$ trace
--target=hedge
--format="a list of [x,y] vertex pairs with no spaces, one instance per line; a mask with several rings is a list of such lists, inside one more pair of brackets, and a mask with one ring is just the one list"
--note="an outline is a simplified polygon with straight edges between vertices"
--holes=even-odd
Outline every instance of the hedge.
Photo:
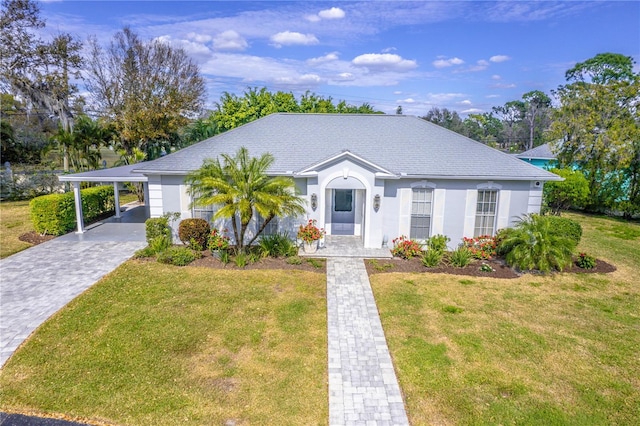
[[[42,234],[61,235],[73,230],[76,226],[75,204],[73,191],[62,194],[53,194],[37,197],[31,200],[30,207],[31,219],[35,230]],[[115,212],[115,198],[112,186],[100,186],[81,190],[82,199],[83,217],[85,222],[91,222],[106,214]]]

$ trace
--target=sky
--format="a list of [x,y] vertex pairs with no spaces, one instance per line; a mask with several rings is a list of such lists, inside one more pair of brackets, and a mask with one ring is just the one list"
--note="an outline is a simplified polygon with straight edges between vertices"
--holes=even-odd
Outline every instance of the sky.
[[565,83],[564,73],[577,63],[604,52],[621,53],[640,63],[640,1],[515,1],[501,2],[479,1],[368,1],[364,2],[268,1],[48,1],[39,4],[50,33],[69,32],[84,40],[93,35],[106,46],[117,31],[127,25],[145,39],[158,39],[184,49],[198,65],[207,83],[207,108],[213,108],[224,91],[241,95],[249,87],[266,87],[271,91],[283,90],[299,95],[307,91],[355,105],[366,103],[385,113],[394,113],[400,104],[404,114],[423,116],[434,107],[457,111],[464,117],[471,113],[485,113],[536,89],[548,93]]

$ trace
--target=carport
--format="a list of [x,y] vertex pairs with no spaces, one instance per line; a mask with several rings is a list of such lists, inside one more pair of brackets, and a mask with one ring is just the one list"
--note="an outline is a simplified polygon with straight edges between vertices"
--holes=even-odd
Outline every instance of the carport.
[[[106,183],[112,184],[114,188],[115,204],[115,218],[121,218],[121,213],[119,203],[119,188],[121,183],[128,182],[139,182],[143,183],[145,201],[149,199],[148,180],[146,176],[133,170],[140,167],[138,163],[114,168],[102,169],[79,173],[58,176],[59,181],[64,182],[69,182],[73,184],[74,198],[77,223],[77,233],[85,233],[82,208],[81,187],[81,182]],[[150,211],[148,202],[145,202],[146,217],[150,217]]]

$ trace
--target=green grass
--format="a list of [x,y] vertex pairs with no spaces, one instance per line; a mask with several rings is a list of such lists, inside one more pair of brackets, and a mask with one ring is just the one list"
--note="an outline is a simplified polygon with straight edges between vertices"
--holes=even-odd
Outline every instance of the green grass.
[[640,225],[601,217],[566,214],[582,223],[585,233],[578,249],[617,265],[618,271],[611,274],[559,274],[552,276],[527,275],[515,280],[493,280],[489,277],[466,279],[445,275],[375,274],[371,279],[381,317],[412,424],[516,424],[635,425],[640,417],[640,310],[640,284],[636,276],[640,268]]
[[[20,235],[30,232],[34,230],[30,217],[29,204],[29,200],[23,201],[4,201],[0,202],[0,258],[4,258],[23,250],[32,247],[30,243],[24,242],[19,240]],[[130,193],[120,194],[120,204],[122,205],[137,200],[136,196]]]
[[151,263],[130,261],[105,278],[45,323],[10,360],[0,375],[0,409],[19,412],[28,411],[49,414],[63,413],[68,416],[131,425],[150,425],[255,424],[326,424],[328,418],[326,380],[326,316],[324,275],[298,271],[228,271],[199,268],[181,268]]
[[2,201],[0,204],[0,258],[4,258],[32,246],[30,244],[19,240],[19,236],[33,230],[29,212],[29,201]]

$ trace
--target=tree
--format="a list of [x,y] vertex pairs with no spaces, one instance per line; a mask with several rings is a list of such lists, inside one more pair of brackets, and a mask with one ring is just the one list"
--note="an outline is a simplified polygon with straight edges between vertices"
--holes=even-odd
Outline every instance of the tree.
[[102,158],[100,148],[109,144],[114,136],[114,130],[96,120],[96,121],[85,115],[80,115],[76,120],[75,126],[71,132],[65,131],[61,126],[53,139],[57,142],[59,146],[64,146],[68,154],[71,168],[76,172],[92,170],[98,169]]
[[[72,76],[79,77],[79,71],[82,64],[80,53],[82,45],[69,34],[58,34],[50,43],[42,40],[35,34],[46,25],[41,18],[38,5],[33,0],[3,0],[0,21],[0,79],[5,89],[11,93],[18,94],[30,102],[32,107],[46,110],[56,117],[65,131],[72,131],[74,115],[70,106],[70,99],[77,90],[76,86],[69,81]],[[66,154],[64,160],[65,171],[69,168]]]
[[396,115],[401,115],[403,114],[403,110],[401,105],[397,105],[399,106],[396,109]]
[[201,111],[205,92],[204,80],[200,77],[198,66],[191,60],[183,49],[173,47],[161,41],[142,41],[130,28],[126,27],[116,34],[106,51],[98,44],[95,38],[90,39],[90,57],[88,63],[88,88],[100,113],[112,123],[119,137],[121,147],[130,153],[136,148],[143,149],[152,160],[177,139],[177,132]]
[[637,166],[640,153],[640,81],[640,75],[633,73],[633,59],[621,55],[607,54],[598,56],[577,65],[566,73],[568,83],[553,92],[560,105],[556,112],[549,134],[551,138],[563,140],[558,153],[559,164],[566,166],[577,165],[585,173],[592,195],[587,206],[588,210],[622,209],[627,216],[640,209],[637,196],[638,180]]
[[458,133],[468,136],[465,132],[463,121],[456,111],[451,111],[446,108],[440,109],[434,106],[425,116],[421,117],[423,119]]
[[274,93],[270,92],[264,87],[259,89],[254,87],[246,90],[242,97],[225,91],[216,106],[215,110],[206,121],[215,123],[218,131],[223,132],[237,127],[276,112],[309,113],[352,113],[365,114],[378,113],[367,103],[357,106],[347,104],[344,100],[334,105],[332,97],[324,98],[309,91],[305,92],[298,101],[292,93],[279,91]]
[[502,136],[501,136],[503,147],[509,150],[521,139],[520,134],[522,130],[522,121],[525,114],[525,103],[517,100],[508,102],[503,106],[492,108],[493,112],[497,114],[500,117],[503,124],[502,129]]
[[[268,152],[259,157],[250,157],[247,148],[240,148],[234,156],[222,154],[220,159],[206,159],[201,168],[187,175],[186,181],[190,186],[189,190],[194,200],[193,204],[199,206],[220,205],[213,218],[231,219],[235,239],[238,250],[242,251],[246,245],[251,245],[274,217],[294,216],[305,214],[304,200],[295,193],[295,184],[292,178],[281,176],[268,176],[267,171],[275,159]],[[264,220],[262,226],[245,245],[245,233],[254,214],[259,214]]]
[[561,211],[574,207],[580,208],[584,206],[589,198],[589,184],[583,173],[578,170],[574,170],[569,168],[561,169],[554,168],[549,171],[556,174],[565,179],[564,181],[554,181],[546,182],[544,186],[544,202],[550,208],[552,213],[559,216]]
[[491,113],[485,113],[481,114],[470,114],[464,121],[465,133],[468,137],[488,145],[496,145],[498,141],[498,138],[502,130],[502,122]]
[[[536,130],[546,126],[545,120],[547,112],[551,105],[551,99],[543,92],[537,90],[525,93],[522,97],[524,103],[523,120],[527,123],[529,130],[529,139],[525,150],[529,150],[536,146]],[[538,131],[538,135],[542,136],[542,131]]]

